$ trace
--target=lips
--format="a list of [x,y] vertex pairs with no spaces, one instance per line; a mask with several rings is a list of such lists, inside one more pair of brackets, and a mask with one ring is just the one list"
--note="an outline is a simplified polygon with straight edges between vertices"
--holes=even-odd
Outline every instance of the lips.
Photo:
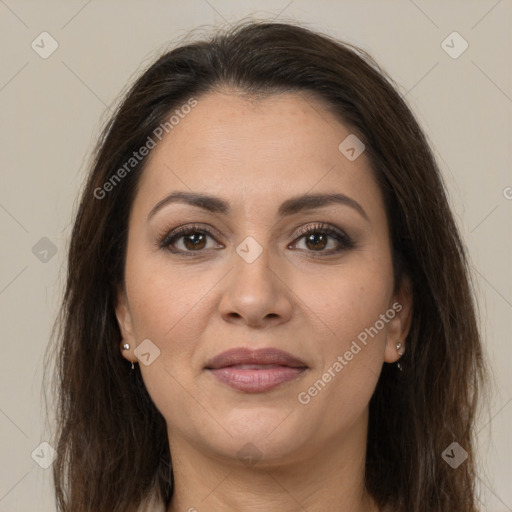
[[239,348],[226,351],[207,361],[205,368],[218,380],[236,390],[251,393],[258,393],[270,390],[300,376],[308,367],[303,361],[286,352],[277,349],[267,348],[252,350],[245,348]]
[[269,348],[264,348],[255,350],[251,350],[247,348],[237,348],[225,351],[209,360],[205,366],[208,369],[215,369],[232,366],[243,365],[276,365],[294,368],[304,368],[308,366],[301,360],[286,352],[277,349]]

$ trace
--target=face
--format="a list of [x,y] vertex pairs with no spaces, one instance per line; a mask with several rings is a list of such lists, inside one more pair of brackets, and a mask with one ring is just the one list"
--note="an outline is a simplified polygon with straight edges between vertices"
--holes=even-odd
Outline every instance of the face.
[[[251,101],[229,90],[199,97],[197,105],[173,127],[151,153],[130,213],[124,288],[119,294],[116,312],[123,339],[132,349],[121,352],[128,360],[138,362],[149,394],[167,422],[171,449],[186,445],[214,457],[238,459],[245,450],[254,450],[263,461],[296,461],[344,441],[366,428],[368,405],[384,362],[395,362],[400,357],[394,345],[406,337],[411,300],[404,289],[395,295],[389,232],[383,200],[365,153],[351,160],[337,147],[352,133],[314,98],[288,93]],[[195,194],[192,198],[168,199],[175,193]],[[331,195],[315,201],[317,195]]]

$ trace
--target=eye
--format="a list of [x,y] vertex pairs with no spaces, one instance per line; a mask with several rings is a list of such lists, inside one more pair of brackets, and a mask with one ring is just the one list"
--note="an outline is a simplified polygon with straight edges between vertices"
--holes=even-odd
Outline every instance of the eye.
[[[172,231],[159,238],[158,246],[161,248],[165,248],[174,253],[180,253],[184,254],[194,252],[200,252],[206,249],[211,249],[211,247],[206,247],[207,245],[208,238],[214,239],[214,234],[212,230],[203,226],[191,225],[193,226],[183,226]],[[221,245],[213,248],[219,248],[224,247]]]
[[[299,230],[298,234],[299,238],[295,240],[304,240],[305,250],[309,252],[319,252],[327,254],[334,254],[354,247],[354,244],[351,238],[343,231],[327,224],[318,224]],[[334,243],[334,247],[331,247],[325,250],[331,241]],[[297,241],[291,245],[295,246],[297,245]]]

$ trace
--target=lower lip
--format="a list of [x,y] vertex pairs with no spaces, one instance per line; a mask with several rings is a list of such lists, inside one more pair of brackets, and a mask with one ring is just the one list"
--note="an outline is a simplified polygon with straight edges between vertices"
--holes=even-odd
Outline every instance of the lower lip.
[[261,369],[241,369],[233,366],[209,370],[217,379],[234,389],[249,393],[258,393],[268,391],[296,378],[304,372],[305,368],[296,368],[284,366],[277,366],[273,368]]

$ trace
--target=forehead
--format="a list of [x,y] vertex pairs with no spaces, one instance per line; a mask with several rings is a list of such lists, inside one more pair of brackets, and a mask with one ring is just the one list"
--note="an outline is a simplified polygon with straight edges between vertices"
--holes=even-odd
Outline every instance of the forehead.
[[148,210],[160,199],[174,190],[205,192],[227,198],[236,207],[251,203],[256,207],[281,202],[289,197],[311,192],[336,192],[356,196],[358,201],[379,206],[382,200],[365,152],[351,162],[338,147],[353,132],[333,115],[322,102],[302,93],[281,93],[255,99],[227,91],[211,93],[197,98],[197,105],[182,116],[150,153],[146,167],[141,177],[136,202]]

